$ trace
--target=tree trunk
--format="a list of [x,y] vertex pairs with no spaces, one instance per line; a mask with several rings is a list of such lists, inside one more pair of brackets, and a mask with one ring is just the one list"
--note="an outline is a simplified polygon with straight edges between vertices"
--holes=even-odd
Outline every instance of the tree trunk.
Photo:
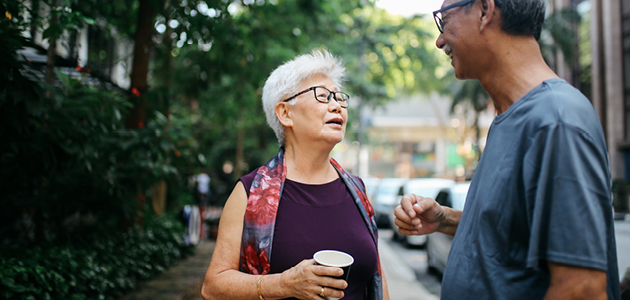
[[152,36],[155,16],[156,12],[150,0],[139,0],[138,16],[133,58],[133,62],[131,76],[131,89],[134,107],[131,113],[126,120],[126,128],[135,128],[142,127],[146,119],[146,99],[144,99],[143,94],[147,89],[148,85],[148,80],[149,64],[152,46]]
[[156,215],[161,215],[165,212],[166,202],[167,188],[167,184],[165,180],[160,180],[160,181],[151,186],[151,202],[153,210]]
[[169,12],[171,8],[171,1],[167,0],[164,7],[165,24],[168,26],[163,36],[164,58],[164,67],[163,71],[164,81],[164,88],[166,92],[166,95],[164,95],[164,101],[162,109],[162,113],[168,120],[169,114],[170,100],[172,81],[172,57],[173,41],[171,37],[173,30],[169,25]]
[[35,36],[40,25],[38,21],[39,17],[40,4],[40,0],[33,0],[32,2],[32,6],[30,24],[30,32],[31,40],[35,41]]
[[237,131],[236,151],[235,176],[236,178],[240,178],[243,174],[244,169],[245,165],[244,156],[244,136],[245,134],[243,120],[242,122],[242,113],[239,113],[241,116],[239,116],[239,125]]
[[[53,85],[55,78],[54,74],[55,64],[55,56],[57,40],[57,36],[54,34],[50,36],[48,41],[49,45],[47,51],[47,57],[46,70],[45,81],[47,85]],[[58,4],[58,0],[54,0],[51,6],[51,17],[49,26],[54,26],[58,21],[58,14],[54,12],[54,11]],[[50,95],[50,91],[47,91],[46,96],[49,97]]]

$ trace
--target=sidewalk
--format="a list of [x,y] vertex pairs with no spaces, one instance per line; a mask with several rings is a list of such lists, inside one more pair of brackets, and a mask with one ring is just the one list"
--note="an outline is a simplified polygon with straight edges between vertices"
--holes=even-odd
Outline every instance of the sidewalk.
[[144,282],[139,285],[138,289],[118,299],[120,300],[201,300],[200,292],[202,282],[211,259],[215,241],[206,239],[200,242],[194,255],[187,258],[156,277]]
[[[205,239],[199,244],[194,255],[184,260],[164,273],[152,279],[141,284],[138,289],[118,299],[120,300],[201,300],[200,294],[201,284],[210,261],[215,244],[214,240]],[[388,285],[391,300],[439,300],[437,296],[433,295],[421,284],[415,278],[414,272],[386,242],[382,241],[379,244],[379,251],[382,265]]]
[[387,242],[383,241],[379,237],[379,252],[382,266],[388,286],[389,295],[391,300],[439,300],[439,297],[430,293],[421,283],[417,281],[413,271],[395,251],[391,248]]

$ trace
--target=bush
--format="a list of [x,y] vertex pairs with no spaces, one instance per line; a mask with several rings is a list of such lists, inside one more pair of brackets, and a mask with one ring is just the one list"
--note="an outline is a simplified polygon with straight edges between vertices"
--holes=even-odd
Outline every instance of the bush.
[[138,282],[159,273],[194,251],[193,247],[184,245],[183,226],[172,217],[162,217],[155,220],[149,220],[143,229],[135,227],[121,233],[94,232],[87,238],[72,237],[62,245],[41,246],[28,249],[21,249],[17,247],[5,247],[0,254],[0,299],[114,299],[137,286]]

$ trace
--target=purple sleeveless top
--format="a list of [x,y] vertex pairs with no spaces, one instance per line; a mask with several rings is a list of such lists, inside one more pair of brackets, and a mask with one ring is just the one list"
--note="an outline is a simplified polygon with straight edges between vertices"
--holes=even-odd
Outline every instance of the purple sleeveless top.
[[[344,292],[344,300],[363,300],[367,286],[377,268],[377,250],[370,233],[344,183],[339,178],[329,183],[318,185],[305,184],[286,179],[279,205],[276,220],[271,256],[271,274],[280,273],[296,265],[304,259],[311,259],[314,253],[320,250],[338,250],[348,253],[354,257],[355,261],[350,270],[348,281],[348,287]],[[257,169],[240,178],[248,194]]]

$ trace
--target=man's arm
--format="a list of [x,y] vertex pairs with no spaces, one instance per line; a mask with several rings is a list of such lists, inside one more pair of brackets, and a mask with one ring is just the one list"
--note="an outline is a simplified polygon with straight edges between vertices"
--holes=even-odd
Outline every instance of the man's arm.
[[607,299],[607,280],[605,271],[593,269],[566,265],[549,262],[548,265],[551,276],[551,283],[544,300],[562,299],[571,300],[575,299],[594,300]]

